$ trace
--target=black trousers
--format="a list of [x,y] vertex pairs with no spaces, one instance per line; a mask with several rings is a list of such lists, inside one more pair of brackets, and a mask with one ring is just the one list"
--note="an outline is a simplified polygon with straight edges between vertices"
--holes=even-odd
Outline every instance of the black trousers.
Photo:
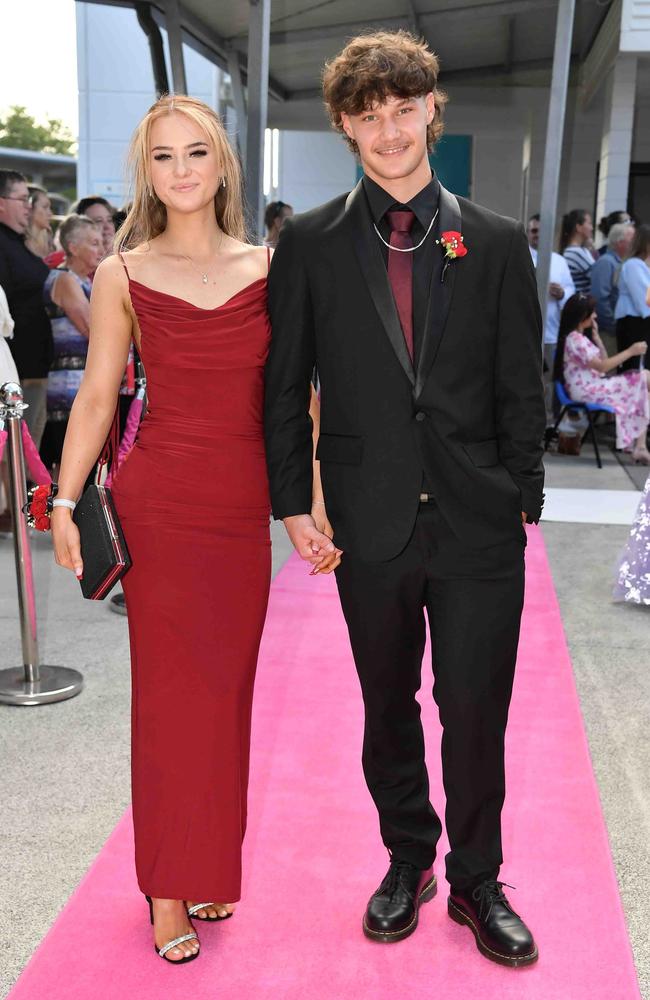
[[[620,352],[626,349],[636,342],[650,339],[650,317],[626,316],[616,321],[616,331],[617,351]],[[628,371],[638,371],[640,367],[648,366],[647,354],[641,358],[637,357],[630,358],[619,366],[618,371],[622,373]]]
[[442,826],[430,802],[423,733],[416,693],[420,689],[422,659],[425,646],[425,609],[428,618],[433,650],[434,695],[443,729],[442,762],[446,804],[446,826],[451,849],[446,859],[446,877],[454,889],[466,889],[487,878],[496,878],[501,862],[501,812],[505,794],[504,739],[513,681],[523,600],[525,532],[522,526],[513,526],[513,541],[477,551],[465,545],[452,534],[435,503],[421,504],[413,534],[405,550],[390,562],[370,563],[346,554],[335,574],[366,708],[362,763],[366,780],[378,810],[382,838],[391,855],[424,869],[432,865]]

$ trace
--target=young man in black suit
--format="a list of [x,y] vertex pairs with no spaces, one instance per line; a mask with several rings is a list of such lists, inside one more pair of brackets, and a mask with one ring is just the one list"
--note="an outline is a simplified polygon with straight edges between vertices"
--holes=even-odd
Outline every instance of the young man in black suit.
[[[545,419],[541,374],[541,323],[532,264],[523,226],[448,193],[430,170],[428,153],[441,133],[445,96],[437,88],[438,61],[425,44],[403,32],[357,37],[325,68],[324,93],[331,120],[359,157],[365,175],[352,192],[285,224],[270,272],[269,303],[273,332],[266,377],[266,436],[272,503],[301,556],[316,563],[335,546],[344,552],[336,576],[365,703],[364,774],[378,810],[382,837],[390,855],[390,870],[368,903],[362,926],[367,937],[397,942],[416,930],[419,905],[436,894],[432,866],[442,823],[430,803],[422,727],[415,695],[420,686],[427,610],[433,649],[434,692],[443,728],[442,757],[450,851],[446,859],[449,916],[472,929],[481,953],[512,968],[536,961],[537,949],[530,931],[510,906],[497,875],[502,861],[500,818],[505,793],[504,737],[514,674],[524,587],[525,522],[538,522],[543,501],[542,441]],[[317,455],[334,543],[321,533],[325,507],[312,504],[312,450],[309,393],[314,366],[321,385],[321,419]]]

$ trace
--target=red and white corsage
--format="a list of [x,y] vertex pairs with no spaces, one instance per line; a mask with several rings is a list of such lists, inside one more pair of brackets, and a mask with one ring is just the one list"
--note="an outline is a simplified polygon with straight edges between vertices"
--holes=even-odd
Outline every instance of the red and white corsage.
[[441,278],[441,282],[444,281],[446,271],[451,262],[457,258],[462,258],[468,253],[468,249],[465,245],[463,235],[457,231],[447,231],[442,233],[440,239],[436,241],[444,250],[445,259]]

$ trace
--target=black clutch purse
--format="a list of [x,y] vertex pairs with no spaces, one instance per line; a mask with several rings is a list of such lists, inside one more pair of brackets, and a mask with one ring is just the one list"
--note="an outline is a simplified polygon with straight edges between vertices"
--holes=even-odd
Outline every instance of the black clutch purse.
[[92,600],[103,600],[130,567],[131,561],[110,491],[106,486],[92,485],[86,488],[73,513],[73,520],[79,530],[83,565],[83,577],[80,581],[83,597]]

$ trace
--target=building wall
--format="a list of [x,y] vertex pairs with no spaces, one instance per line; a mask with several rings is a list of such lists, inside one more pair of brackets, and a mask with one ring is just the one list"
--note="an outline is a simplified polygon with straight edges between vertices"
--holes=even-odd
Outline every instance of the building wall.
[[[79,197],[91,193],[104,195],[117,207],[126,199],[125,155],[133,130],[156,96],[148,42],[132,9],[88,3],[76,3],[79,97],[79,155],[77,185]],[[190,92],[215,107],[219,82],[219,70],[200,54],[184,45],[185,66]],[[171,80],[167,53],[168,74]],[[163,30],[165,48],[167,41]]]
[[356,160],[341,137],[329,132],[283,131],[280,138],[279,175],[279,187],[274,196],[292,205],[296,212],[303,212],[326,202],[351,189],[356,184]]

